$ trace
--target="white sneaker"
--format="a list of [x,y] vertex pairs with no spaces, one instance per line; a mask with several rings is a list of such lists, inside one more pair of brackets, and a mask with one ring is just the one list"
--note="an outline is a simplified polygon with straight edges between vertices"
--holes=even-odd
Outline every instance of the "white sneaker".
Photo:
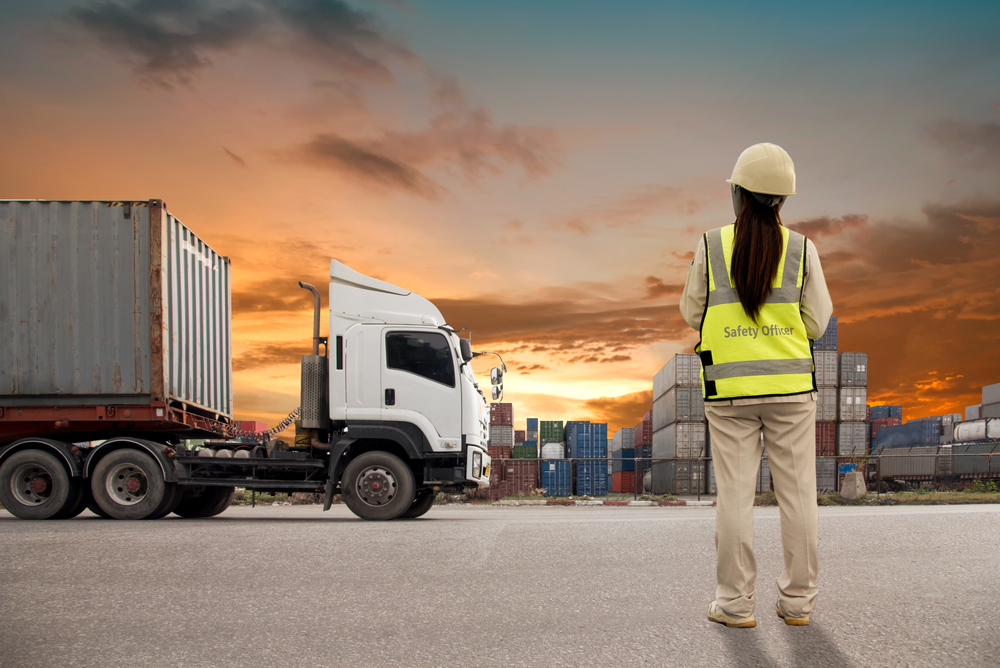
[[709,606],[708,611],[708,619],[713,622],[724,624],[728,627],[735,628],[749,628],[757,626],[753,615],[746,617],[737,617],[728,615],[719,608],[716,601],[712,601]]

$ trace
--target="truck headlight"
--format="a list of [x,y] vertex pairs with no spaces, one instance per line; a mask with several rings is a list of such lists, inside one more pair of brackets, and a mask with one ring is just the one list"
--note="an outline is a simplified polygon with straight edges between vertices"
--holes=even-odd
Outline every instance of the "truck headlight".
[[475,452],[473,455],[473,469],[472,473],[474,478],[480,478],[482,473],[482,466],[483,458],[481,452]]

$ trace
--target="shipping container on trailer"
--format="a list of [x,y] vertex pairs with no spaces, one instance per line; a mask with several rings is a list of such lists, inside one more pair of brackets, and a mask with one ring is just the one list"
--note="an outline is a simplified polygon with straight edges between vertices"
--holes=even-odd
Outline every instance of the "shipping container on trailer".
[[940,433],[940,420],[926,419],[928,420],[915,420],[900,425],[883,427],[879,430],[876,441],[874,446],[878,452],[883,452],[887,449],[905,447],[939,445]]
[[953,469],[952,454],[952,446],[923,446],[892,448],[883,450],[879,458],[878,467],[880,476],[885,479],[904,480],[929,480],[952,475]]
[[956,442],[984,441],[985,440],[1000,440],[1000,419],[982,419],[968,422],[964,422],[956,426],[954,432],[954,438]]
[[233,414],[230,261],[216,252],[171,214],[161,200],[137,201],[0,201],[0,248],[0,272],[5,284],[0,293],[0,370],[0,445],[28,436],[51,436],[67,442],[87,440],[114,425],[118,434],[198,438],[222,435]]
[[954,475],[963,478],[1000,478],[1000,442],[990,442],[988,443],[956,444],[951,447],[952,453],[952,467]]

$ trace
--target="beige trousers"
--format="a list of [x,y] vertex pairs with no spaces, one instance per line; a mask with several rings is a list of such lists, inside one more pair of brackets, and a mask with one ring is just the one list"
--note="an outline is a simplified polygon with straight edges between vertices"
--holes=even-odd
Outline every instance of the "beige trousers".
[[817,548],[817,522],[818,518],[815,461],[815,399],[802,403],[764,403],[737,406],[705,404],[717,490],[716,544],[717,554],[717,604],[725,613],[734,616],[748,616],[754,613],[756,573],[756,564],[753,552],[753,503],[761,453],[760,433],[769,459],[770,473],[780,510],[781,535],[784,554],[784,569],[776,581],[781,610],[788,616],[804,616],[812,611],[817,593],[815,582],[818,569]]

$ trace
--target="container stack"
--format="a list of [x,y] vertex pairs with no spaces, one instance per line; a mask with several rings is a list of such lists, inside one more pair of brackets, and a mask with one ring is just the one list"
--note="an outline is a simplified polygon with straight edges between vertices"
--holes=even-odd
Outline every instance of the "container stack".
[[814,342],[813,351],[831,351],[836,352],[838,348],[838,332],[837,317],[830,317],[827,328],[822,337],[818,340]]
[[611,491],[617,493],[632,493],[635,489],[635,428],[622,428],[612,436],[612,484]]
[[645,412],[642,421],[635,426],[635,446],[636,462],[635,481],[636,485],[633,491],[640,494],[644,492],[642,483],[645,472],[650,469],[652,456],[652,410]]
[[868,427],[867,422],[868,410],[867,405],[868,353],[843,352],[838,354],[839,378],[837,445],[836,455],[841,456],[863,456],[867,454]]
[[581,460],[573,462],[573,473],[574,493],[578,495],[603,496],[607,494],[607,463],[608,449],[607,424],[582,421],[567,422],[566,435],[567,448],[571,458]]
[[523,445],[526,438],[526,430],[514,430],[514,445],[516,446]]
[[698,356],[693,354],[676,354],[653,378],[652,440],[651,493],[656,494],[691,494],[701,491],[705,483],[706,427],[701,380],[701,365]]
[[[541,485],[546,496],[568,496],[572,494],[572,473],[571,462],[565,459],[559,458],[557,459],[547,459],[540,462],[541,472]],[[543,451],[547,448],[543,444]]]
[[[539,435],[539,422],[538,418],[527,418],[526,425],[525,438],[524,440],[529,442],[533,441],[537,443],[541,442]],[[561,438],[556,440],[562,440]]]
[[[836,445],[837,436],[836,413],[838,389],[840,378],[840,373],[837,354],[836,350],[823,350],[815,349],[813,353],[817,391],[816,436],[816,456],[836,456]],[[836,338],[834,334],[832,345],[836,346]]]
[[490,437],[488,445],[488,453],[492,459],[504,460],[513,458],[514,442],[513,413],[512,404],[506,403],[495,403],[490,406]]

